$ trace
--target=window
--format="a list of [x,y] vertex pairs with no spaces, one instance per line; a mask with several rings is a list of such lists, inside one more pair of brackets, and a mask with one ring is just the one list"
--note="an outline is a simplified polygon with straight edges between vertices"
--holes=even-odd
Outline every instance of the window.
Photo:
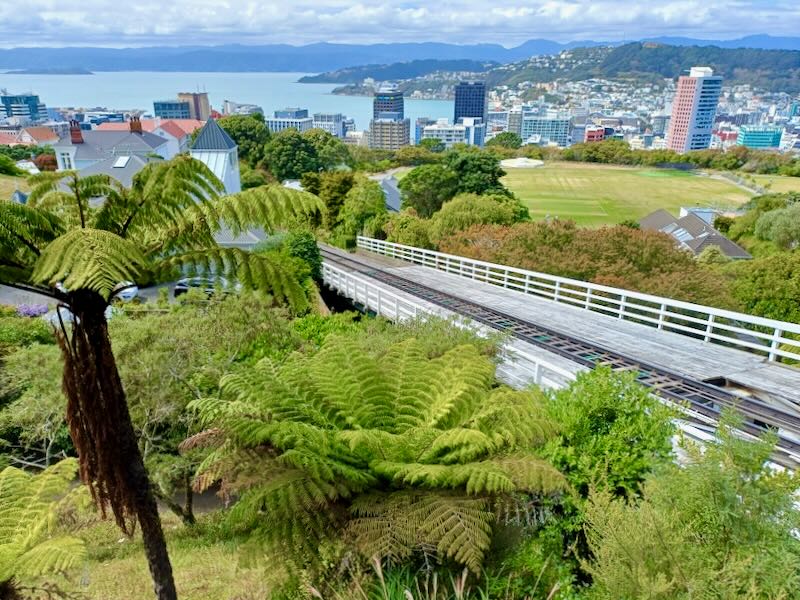
[[60,154],[61,161],[65,170],[70,170],[73,168],[71,156],[68,152],[64,152]]

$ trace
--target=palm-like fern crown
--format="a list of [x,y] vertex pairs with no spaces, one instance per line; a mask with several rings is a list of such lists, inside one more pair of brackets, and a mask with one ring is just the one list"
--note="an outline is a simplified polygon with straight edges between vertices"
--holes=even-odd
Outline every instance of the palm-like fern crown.
[[185,155],[169,161],[151,163],[135,176],[130,190],[104,174],[82,177],[75,172],[44,173],[31,178],[32,190],[26,206],[0,200],[0,280],[51,287],[61,281],[68,290],[90,290],[108,298],[114,286],[122,280],[134,280],[146,269],[157,271],[186,266],[213,269],[218,273],[238,277],[244,286],[265,287],[292,302],[301,302],[302,292],[297,284],[265,259],[235,249],[219,248],[213,237],[224,223],[236,234],[253,225],[268,230],[311,216],[322,209],[319,200],[313,195],[276,186],[265,186],[221,198],[222,184],[204,164]]
[[48,573],[65,571],[84,561],[86,554],[83,540],[67,536],[52,536],[55,508],[58,502],[67,492],[76,474],[77,462],[73,459],[67,459],[34,476],[13,467],[9,467],[0,472],[0,584],[14,577],[42,575]]
[[[332,338],[315,356],[294,355],[282,366],[266,360],[249,372],[226,376],[222,381],[223,399],[204,399],[193,403],[203,424],[217,428],[213,437],[220,445],[199,470],[198,487],[205,487],[219,478],[242,495],[230,516],[240,527],[256,530],[263,541],[292,550],[307,548],[312,555],[315,544],[342,525],[367,557],[404,558],[422,546],[438,548],[439,553],[478,569],[490,539],[493,499],[516,492],[551,493],[563,489],[565,480],[551,466],[535,457],[530,450],[550,437],[553,429],[544,416],[542,396],[494,385],[494,365],[472,346],[460,346],[430,361],[414,339],[395,344],[383,357],[370,356],[345,339]],[[349,506],[350,515],[342,521],[335,507]]]

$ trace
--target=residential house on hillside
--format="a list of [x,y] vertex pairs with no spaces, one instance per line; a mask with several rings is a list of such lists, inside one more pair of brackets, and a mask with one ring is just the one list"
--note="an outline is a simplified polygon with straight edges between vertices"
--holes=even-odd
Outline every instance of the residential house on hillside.
[[85,176],[101,174],[109,176],[118,181],[126,188],[132,187],[133,177],[149,163],[159,159],[151,157],[135,155],[117,155],[95,163],[81,170],[81,176]]
[[[188,151],[190,147],[192,134],[203,127],[205,122],[194,119],[166,119],[157,118],[153,119],[141,119],[140,121],[143,131],[153,133],[167,139],[169,143],[169,151],[173,156]],[[110,122],[101,124],[97,127],[97,131],[126,131],[129,127],[129,123],[114,123]]]
[[60,138],[50,127],[42,126],[28,127],[21,129],[17,135],[18,140],[21,144],[28,145],[42,146],[55,144]]
[[127,125],[127,129],[107,131],[97,130],[83,131],[77,121],[72,120],[69,135],[61,138],[53,145],[56,155],[58,170],[83,169],[112,157],[137,155],[143,157],[151,156],[155,154],[165,159],[169,159],[176,155],[166,138],[142,130],[141,123],[135,116]]
[[688,210],[684,216],[676,218],[664,209],[660,209],[642,218],[639,222],[641,229],[646,230],[660,231],[673,237],[678,245],[689,250],[697,257],[705,248],[712,246],[718,246],[723,254],[733,260],[752,259],[751,255],[735,243],[727,238],[699,216]]

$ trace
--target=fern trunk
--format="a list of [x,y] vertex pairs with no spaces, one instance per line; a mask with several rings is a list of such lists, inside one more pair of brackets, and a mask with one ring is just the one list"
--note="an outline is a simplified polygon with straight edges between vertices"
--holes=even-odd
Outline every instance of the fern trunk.
[[67,420],[71,436],[79,455],[81,479],[89,486],[94,499],[103,512],[110,506],[117,523],[126,533],[131,534],[138,520],[141,529],[145,552],[158,600],[176,600],[177,596],[170,562],[152,485],[148,477],[137,441],[111,344],[104,312],[107,305],[103,297],[94,292],[80,290],[70,294],[70,307],[76,318],[70,330],[63,327],[59,340],[65,362],[63,384],[67,402]]

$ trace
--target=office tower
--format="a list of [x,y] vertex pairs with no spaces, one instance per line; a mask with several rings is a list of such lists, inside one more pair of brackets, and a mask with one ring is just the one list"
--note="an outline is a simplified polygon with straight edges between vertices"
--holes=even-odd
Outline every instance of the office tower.
[[779,148],[783,133],[783,128],[776,126],[742,126],[739,130],[736,142],[737,145],[743,146],[754,149],[762,149]]
[[458,123],[461,118],[481,118],[483,123],[487,123],[486,86],[484,82],[476,81],[462,81],[456,85],[455,90],[454,113],[454,123]]
[[403,146],[410,145],[410,119],[374,119],[370,122],[369,143],[370,147],[379,149],[390,150],[396,150]]
[[313,113],[313,128],[321,129],[333,135],[338,138],[344,138],[345,134],[345,117],[340,113]]
[[167,119],[190,119],[190,104],[188,101],[172,100],[162,100],[153,102],[155,118],[156,117]]
[[47,110],[45,104],[41,102],[38,95],[28,94],[12,95],[4,94],[0,96],[0,104],[5,117],[15,117],[19,119],[23,122],[32,121],[42,121],[47,119]]
[[404,117],[404,102],[402,92],[395,89],[389,89],[383,88],[375,92],[373,102],[373,119],[391,119],[401,121]]
[[178,94],[178,101],[189,102],[189,118],[198,120],[207,121],[210,116],[210,106],[207,92],[183,92]]
[[693,67],[688,75],[679,77],[677,89],[672,105],[672,110],[667,137],[667,148],[679,153],[709,148],[716,111],[722,85],[722,77],[713,75],[713,70],[708,67]]

